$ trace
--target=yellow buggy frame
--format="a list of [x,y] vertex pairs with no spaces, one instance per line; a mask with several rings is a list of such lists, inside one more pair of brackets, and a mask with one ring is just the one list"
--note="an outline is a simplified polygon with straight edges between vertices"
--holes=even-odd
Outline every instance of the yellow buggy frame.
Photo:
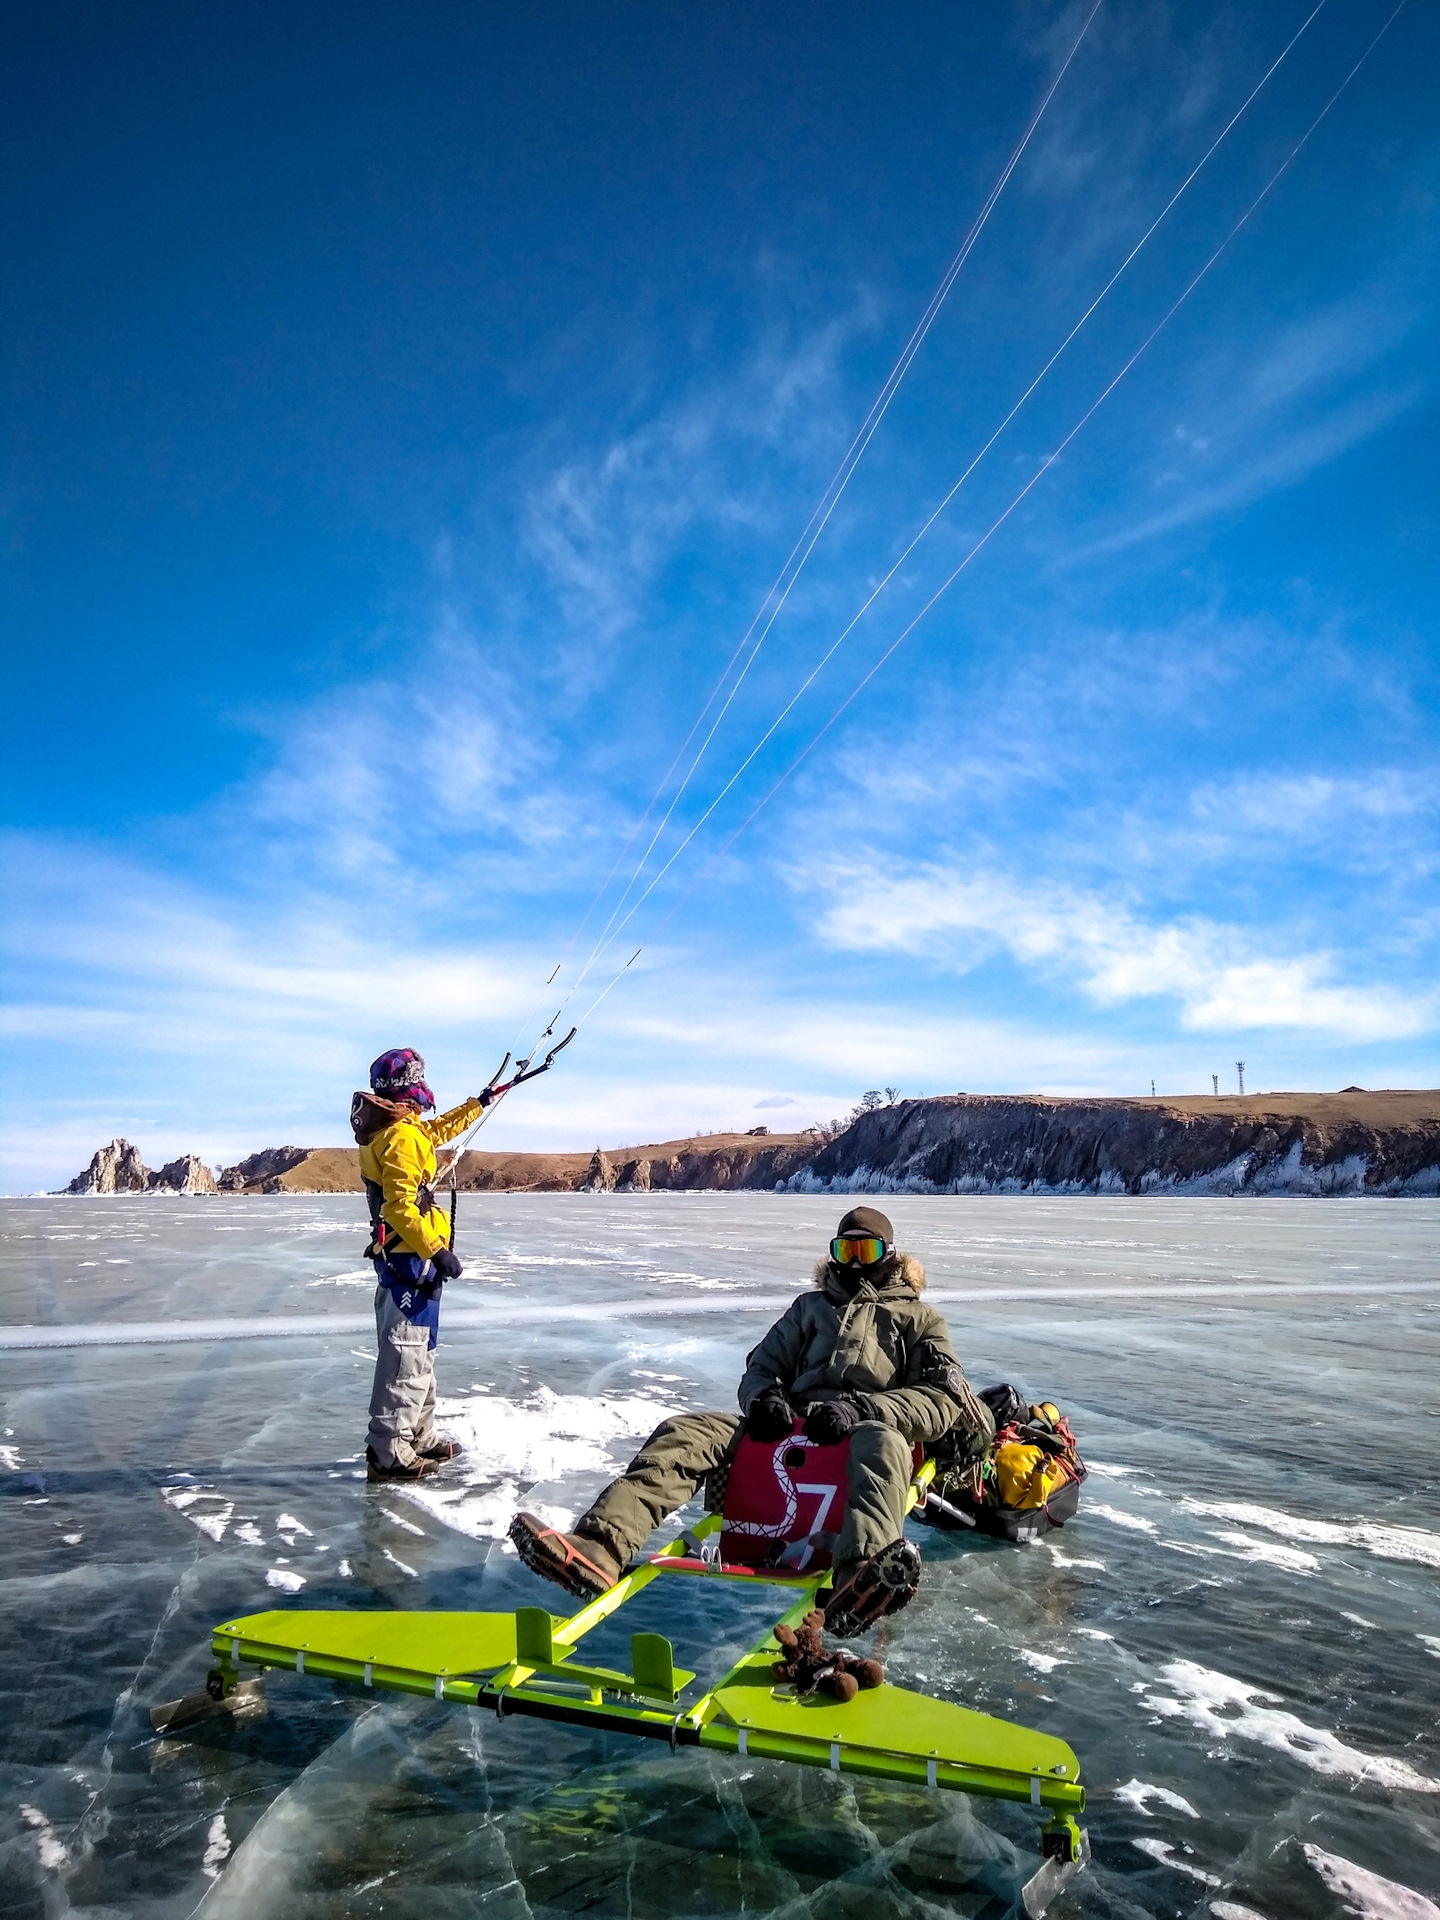
[[[688,1747],[823,1768],[1028,1804],[1049,1816],[1041,1835],[1042,1867],[1022,1892],[1024,1911],[1036,1917],[1090,1857],[1086,1836],[1076,1822],[1086,1802],[1074,1751],[1057,1737],[888,1683],[844,1703],[778,1683],[771,1668],[781,1652],[772,1630],[716,1684],[689,1698],[694,1673],[675,1665],[671,1641],[656,1632],[633,1633],[629,1672],[588,1664],[577,1654],[584,1637],[658,1579],[689,1578],[779,1585],[792,1597],[782,1623],[796,1626],[813,1605],[827,1574],[722,1565],[710,1557],[723,1519],[713,1514],[664,1549],[633,1566],[615,1586],[566,1619],[538,1607],[505,1612],[275,1610],[230,1620],[214,1628],[209,1695],[217,1704],[233,1694],[246,1666],[297,1672],[490,1709],[498,1715],[557,1720]],[[934,1467],[927,1461],[917,1473],[910,1504],[922,1499]]]

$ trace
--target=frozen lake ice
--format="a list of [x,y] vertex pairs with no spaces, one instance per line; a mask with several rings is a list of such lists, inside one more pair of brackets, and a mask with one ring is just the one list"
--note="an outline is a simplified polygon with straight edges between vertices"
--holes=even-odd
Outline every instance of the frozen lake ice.
[[[0,1680],[0,1911],[7,1915],[222,1916],[775,1914],[789,1920],[1007,1914],[1038,1857],[1028,1812],[855,1779],[703,1756],[426,1701],[364,1699],[315,1678],[271,1676],[264,1715],[154,1737],[145,1710],[202,1682],[213,1622],[276,1604],[406,1608],[567,1604],[520,1568],[502,1537],[516,1503],[573,1516],[666,1411],[732,1403],[745,1352],[795,1291],[833,1228],[836,1202],[792,1195],[461,1196],[463,1279],[446,1291],[438,1366],[445,1423],[469,1449],[440,1479],[406,1493],[362,1479],[373,1288],[358,1197],[6,1201],[0,1304],[0,1491],[5,1495]],[[927,1576],[917,1603],[881,1633],[892,1678],[1063,1735],[1082,1757],[1095,1862],[1054,1911],[1067,1914],[1419,1920],[1440,1914],[1440,1202],[895,1198],[900,1241],[922,1258],[973,1381],[1011,1380],[1066,1407],[1093,1469],[1076,1522],[1028,1550],[918,1530]],[[754,1638],[775,1608],[686,1584],[666,1598],[678,1652]]]

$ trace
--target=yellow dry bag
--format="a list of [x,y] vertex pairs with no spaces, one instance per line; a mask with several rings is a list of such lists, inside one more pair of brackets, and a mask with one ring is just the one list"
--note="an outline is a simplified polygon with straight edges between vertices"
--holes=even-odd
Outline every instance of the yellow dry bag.
[[1017,1509],[1031,1509],[1044,1506],[1053,1492],[1073,1477],[1062,1461],[1038,1447],[1016,1441],[999,1444],[992,1454],[1000,1505]]

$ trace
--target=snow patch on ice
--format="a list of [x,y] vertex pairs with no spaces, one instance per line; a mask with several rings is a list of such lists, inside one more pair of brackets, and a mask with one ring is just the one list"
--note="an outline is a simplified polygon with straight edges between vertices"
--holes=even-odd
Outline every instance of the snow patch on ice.
[[236,1526],[233,1538],[247,1545],[254,1546],[262,1546],[264,1542],[263,1536],[257,1525],[252,1521],[245,1521]]
[[306,1583],[305,1577],[283,1568],[273,1567],[267,1571],[266,1581],[269,1586],[289,1592],[298,1592]]
[[380,1510],[384,1516],[394,1524],[414,1535],[421,1538],[427,1537],[422,1528],[390,1509],[382,1506]]
[[211,1879],[218,1879],[224,1864],[231,1851],[231,1842],[228,1835],[225,1818],[223,1812],[217,1814],[211,1822],[207,1834],[207,1843],[202,1862],[202,1871]]
[[0,1467],[10,1471],[18,1471],[22,1463],[22,1455],[18,1448],[11,1446],[0,1445]]
[[1282,1753],[1316,1773],[1429,1794],[1440,1793],[1440,1783],[1398,1759],[1370,1755],[1346,1745],[1330,1730],[1313,1728],[1277,1704],[1281,1696],[1186,1660],[1170,1662],[1160,1671],[1174,1698],[1148,1692],[1148,1705],[1160,1716],[1186,1719],[1209,1736],[1223,1740],[1235,1735]]
[[732,1292],[741,1290],[741,1283],[729,1281],[710,1276],[678,1271],[657,1271],[644,1272],[643,1279],[666,1285],[688,1285],[703,1291],[719,1291]]
[[1362,1920],[1440,1920],[1440,1907],[1420,1893],[1389,1880],[1310,1843],[1304,1843],[1303,1850],[1306,1859],[1330,1891],[1345,1902],[1347,1912]]
[[1267,1920],[1267,1917],[1247,1905],[1229,1901],[1218,1900],[1212,1902],[1209,1909],[1210,1914],[1217,1920]]
[[1123,1478],[1132,1476],[1138,1473],[1140,1469],[1130,1466],[1091,1460],[1087,1459],[1086,1463],[1089,1473],[1104,1478]]
[[1429,1652],[1436,1658],[1440,1658],[1440,1637],[1424,1634],[1417,1634],[1417,1638],[1424,1644]]
[[312,1531],[297,1518],[287,1513],[281,1513],[275,1522],[276,1530],[280,1534],[303,1535],[313,1538]]
[[1187,1497],[1181,1501],[1182,1511],[1241,1523],[1299,1542],[1360,1548],[1381,1558],[1415,1563],[1440,1568],[1440,1535],[1421,1528],[1389,1526],[1371,1522],[1324,1522],[1245,1502],[1206,1502]]
[[409,1577],[417,1580],[419,1576],[415,1569],[400,1559],[387,1548],[381,1548],[384,1557]]
[[1272,1565],[1284,1570],[1306,1575],[1319,1570],[1320,1563],[1316,1556],[1298,1549],[1258,1540],[1241,1532],[1229,1530],[1211,1531],[1209,1537],[1237,1550],[1238,1557],[1254,1562]]
[[1114,1798],[1127,1803],[1146,1817],[1150,1817],[1148,1802],[1153,1800],[1193,1818],[1200,1817],[1190,1802],[1171,1790],[1133,1778],[1114,1790]]
[[1084,1558],[1067,1555],[1051,1541],[1046,1540],[1039,1543],[1045,1546],[1052,1555],[1056,1563],[1061,1566],[1083,1568],[1104,1571],[1107,1563],[1091,1558]]
[[1088,1503],[1086,1510],[1088,1515],[1101,1517],[1123,1528],[1152,1534],[1158,1531],[1157,1524],[1148,1518],[1132,1514],[1101,1503]]
[[1023,1648],[1016,1649],[1017,1657],[1041,1673],[1049,1673],[1059,1666],[1067,1663],[1062,1657]]
[[226,1502],[218,1511],[211,1513],[189,1513],[185,1516],[203,1533],[217,1543],[221,1541],[233,1513],[233,1503]]
[[36,1834],[40,1867],[47,1871],[58,1871],[68,1864],[67,1850],[59,1839],[52,1822],[43,1812],[31,1805],[22,1803],[18,1809],[21,1818]]
[[1172,1868],[1207,1886],[1217,1887],[1222,1884],[1221,1878],[1175,1857],[1173,1844],[1159,1839],[1145,1837],[1131,1840],[1132,1846],[1161,1864]]
[[[165,1487],[160,1490],[166,1504],[185,1518],[200,1531],[217,1543],[221,1541],[234,1511],[233,1503],[217,1492],[203,1487]],[[193,1510],[201,1507],[202,1502],[206,1510]]]
[[424,1509],[440,1523],[474,1538],[503,1539],[518,1505],[538,1513],[550,1524],[570,1525],[573,1512],[556,1520],[554,1512],[522,1497],[525,1488],[576,1478],[586,1483],[577,1492],[577,1507],[626,1465],[640,1442],[675,1408],[670,1401],[642,1395],[561,1395],[543,1386],[515,1400],[491,1392],[439,1400],[436,1409],[437,1423],[460,1442],[465,1450],[440,1487],[427,1481],[395,1491],[405,1500]]

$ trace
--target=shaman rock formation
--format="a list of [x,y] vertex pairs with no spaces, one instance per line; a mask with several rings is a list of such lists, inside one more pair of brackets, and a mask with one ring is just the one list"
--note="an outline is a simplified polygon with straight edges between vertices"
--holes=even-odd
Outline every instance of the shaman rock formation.
[[107,1194],[148,1191],[192,1195],[214,1194],[218,1189],[212,1170],[196,1155],[188,1154],[173,1160],[157,1171],[151,1171],[145,1165],[137,1148],[127,1140],[119,1137],[95,1153],[88,1169],[78,1175],[65,1190],[69,1194]]

